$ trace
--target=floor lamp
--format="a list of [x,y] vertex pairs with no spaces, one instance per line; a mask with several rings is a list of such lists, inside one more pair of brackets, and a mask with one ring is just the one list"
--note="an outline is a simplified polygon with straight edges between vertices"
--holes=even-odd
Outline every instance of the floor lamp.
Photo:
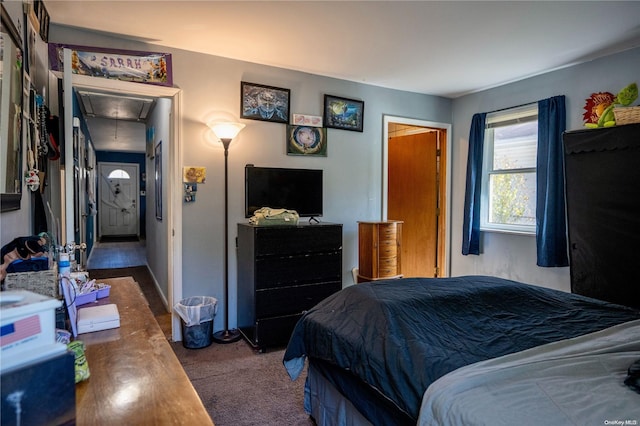
[[229,316],[229,308],[228,295],[229,291],[228,266],[228,151],[230,143],[245,126],[245,124],[228,122],[217,122],[208,124],[217,138],[222,142],[224,149],[224,182],[225,186],[224,197],[224,295],[226,315],[225,317],[224,330],[213,333],[213,340],[218,343],[231,343],[239,340],[241,336],[238,329],[229,330],[228,322]]

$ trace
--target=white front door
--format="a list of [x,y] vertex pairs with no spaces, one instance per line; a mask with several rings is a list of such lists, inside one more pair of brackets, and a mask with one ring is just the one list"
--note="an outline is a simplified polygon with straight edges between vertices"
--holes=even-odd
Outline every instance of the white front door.
[[139,215],[138,211],[139,197],[139,164],[123,163],[102,163],[98,164],[99,178],[99,220],[100,236],[110,236],[139,235]]

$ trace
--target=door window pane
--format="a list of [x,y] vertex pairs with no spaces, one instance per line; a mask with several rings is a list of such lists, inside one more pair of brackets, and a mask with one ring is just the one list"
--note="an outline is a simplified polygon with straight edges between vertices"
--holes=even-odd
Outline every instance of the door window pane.
[[112,171],[109,174],[108,178],[111,179],[130,179],[130,175],[125,171],[121,169],[116,169]]

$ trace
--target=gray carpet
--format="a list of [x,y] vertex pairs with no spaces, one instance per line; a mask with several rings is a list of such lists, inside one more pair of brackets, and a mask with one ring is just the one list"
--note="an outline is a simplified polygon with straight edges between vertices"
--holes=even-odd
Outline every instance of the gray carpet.
[[294,382],[289,378],[282,363],[283,349],[257,353],[243,340],[228,344],[220,344],[214,343],[209,347],[197,349],[185,349],[180,342],[171,345],[216,426],[289,425],[311,426],[315,424],[303,410],[303,400],[305,373]]

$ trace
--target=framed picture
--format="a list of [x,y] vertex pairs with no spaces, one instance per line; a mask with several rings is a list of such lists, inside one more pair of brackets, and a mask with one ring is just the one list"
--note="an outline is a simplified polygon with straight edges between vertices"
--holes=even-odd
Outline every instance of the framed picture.
[[287,155],[327,156],[327,144],[326,129],[317,127],[288,125],[287,128]]
[[290,98],[290,89],[286,89],[245,82],[241,82],[241,118],[289,124]]
[[31,81],[36,82],[36,58],[37,54],[36,47],[38,36],[37,29],[31,25],[31,20],[27,25],[27,44],[26,53],[27,59],[24,63],[25,70]]
[[42,8],[44,12],[44,13],[40,21],[40,26],[39,31],[41,39],[46,43],[48,43],[49,39],[49,35],[50,17],[43,5]]
[[161,141],[159,141],[155,148],[154,165],[155,163],[155,211],[156,219],[162,221],[162,150]]
[[154,153],[155,131],[155,127],[151,126],[147,128],[146,133],[146,153],[148,158],[153,159],[154,157]]
[[324,127],[363,132],[363,124],[364,102],[356,100],[333,96],[324,94]]
[[323,127],[322,116],[317,116],[298,114],[293,114],[293,125],[304,126],[319,127]]
[[183,183],[205,183],[206,179],[206,167],[193,167],[183,167]]

